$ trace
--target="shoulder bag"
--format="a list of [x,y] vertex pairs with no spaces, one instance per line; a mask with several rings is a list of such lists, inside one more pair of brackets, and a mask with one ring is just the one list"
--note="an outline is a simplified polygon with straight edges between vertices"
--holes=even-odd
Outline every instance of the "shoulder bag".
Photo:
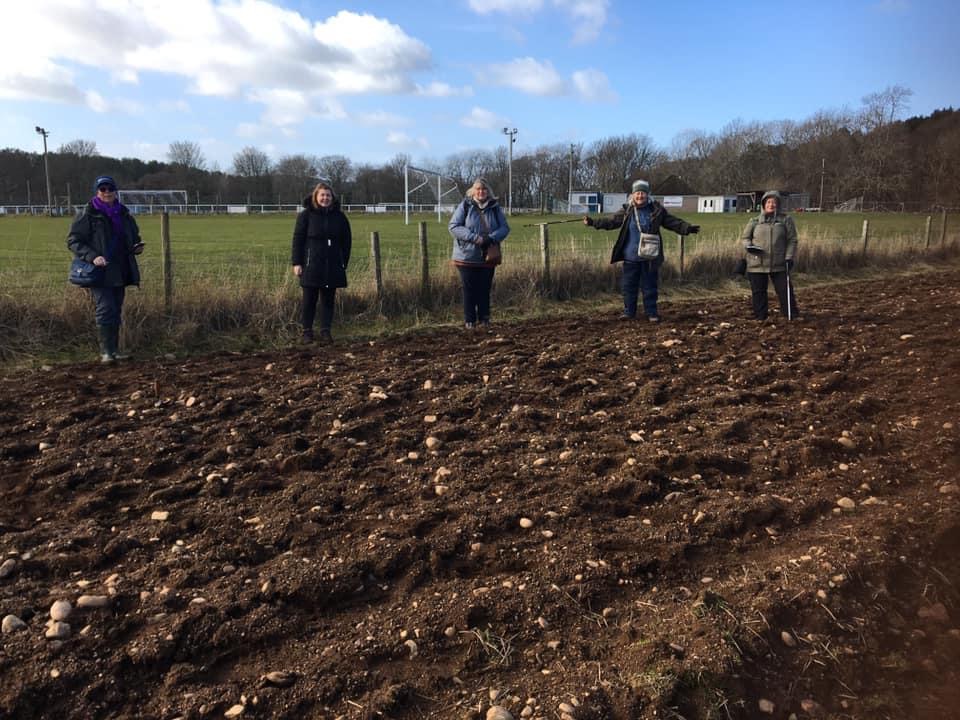
[[71,284],[85,288],[98,287],[102,284],[104,276],[104,268],[95,265],[79,258],[74,258],[71,263],[68,279]]

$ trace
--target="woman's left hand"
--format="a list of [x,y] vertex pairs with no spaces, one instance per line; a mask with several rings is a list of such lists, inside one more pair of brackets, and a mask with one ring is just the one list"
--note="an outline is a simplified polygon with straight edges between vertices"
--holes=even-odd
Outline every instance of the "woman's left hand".
[[142,253],[145,247],[143,242],[142,242],[135,244],[133,248],[133,252],[136,256]]

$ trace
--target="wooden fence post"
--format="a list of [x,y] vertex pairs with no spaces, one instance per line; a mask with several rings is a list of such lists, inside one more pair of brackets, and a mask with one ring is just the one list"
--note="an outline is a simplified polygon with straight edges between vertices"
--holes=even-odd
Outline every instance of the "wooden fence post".
[[545,224],[540,224],[540,246],[542,269],[542,282],[545,295],[549,294],[551,286],[550,259],[549,248],[549,227]]
[[427,222],[418,222],[418,238],[419,242],[421,266],[420,279],[420,291],[421,299],[425,301],[429,294],[429,263],[427,237]]
[[376,297],[378,304],[382,299],[383,289],[381,261],[380,242],[379,232],[373,231],[371,234],[371,253],[373,264],[374,276],[376,288]]
[[863,244],[863,256],[866,257],[868,248],[869,228],[869,220],[865,219],[863,222],[862,233],[861,239]]
[[929,250],[931,240],[931,236],[932,216],[927,216],[925,224],[925,247]]
[[946,236],[947,220],[947,211],[945,207],[942,211],[941,234],[940,240],[941,246],[945,245]]
[[172,314],[173,279],[172,270],[172,258],[170,238],[169,215],[166,211],[161,213],[160,221],[162,265],[162,276],[164,300],[164,308],[167,315]]

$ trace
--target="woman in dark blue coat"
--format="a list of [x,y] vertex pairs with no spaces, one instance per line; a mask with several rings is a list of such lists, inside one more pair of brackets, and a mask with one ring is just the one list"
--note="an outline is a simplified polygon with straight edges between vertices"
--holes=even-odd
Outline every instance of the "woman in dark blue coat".
[[332,342],[331,330],[336,289],[347,287],[346,269],[351,255],[352,239],[350,224],[331,188],[327,183],[320,182],[303,202],[304,210],[297,216],[292,243],[292,259],[293,273],[299,278],[303,293],[302,308],[303,342],[314,342],[313,328],[318,300],[320,301],[320,341],[326,343]]
[[111,176],[98,176],[94,184],[94,196],[72,223],[67,239],[67,245],[76,257],[103,269],[103,278],[97,287],[89,288],[95,303],[95,314],[99,335],[101,363],[110,363],[127,357],[119,353],[119,331],[126,286],[140,284],[140,274],[136,256],[142,253],[144,247],[137,224],[127,208],[119,202],[116,183]]

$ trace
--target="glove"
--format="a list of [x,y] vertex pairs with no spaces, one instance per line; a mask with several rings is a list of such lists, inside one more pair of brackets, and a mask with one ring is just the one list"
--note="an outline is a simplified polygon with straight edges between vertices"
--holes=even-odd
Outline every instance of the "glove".
[[473,242],[479,247],[484,250],[490,245],[490,241],[488,237],[484,236],[480,236]]
[[700,226],[698,225],[688,225],[687,232],[687,234],[696,234],[699,232]]
[[786,259],[785,262],[785,266],[787,271],[789,272],[793,268],[794,264],[794,260],[792,259]]
[[584,224],[588,226],[593,227],[594,225],[594,221],[591,217],[587,216],[584,216],[583,219]]

